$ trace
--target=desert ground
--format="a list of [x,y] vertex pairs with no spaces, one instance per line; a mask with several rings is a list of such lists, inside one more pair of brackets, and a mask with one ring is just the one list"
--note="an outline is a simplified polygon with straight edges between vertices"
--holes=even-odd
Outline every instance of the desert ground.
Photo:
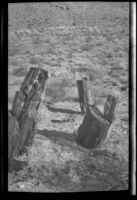
[[[45,192],[70,192],[93,191],[103,191],[128,190],[128,178],[129,152],[128,145],[129,141],[128,112],[128,87],[129,53],[129,3],[113,2],[51,2],[49,3],[10,3],[8,10],[8,104],[8,108],[11,109],[15,93],[20,87],[27,73],[31,67],[40,67],[48,71],[49,77],[46,84],[46,90],[38,111],[37,124],[37,130],[33,144],[28,148],[27,153],[16,159],[24,161],[28,163],[18,171],[13,171],[8,173],[8,187],[9,191]],[[75,142],[78,128],[82,122],[84,116],[81,113],[76,82],[77,78],[87,74],[92,82],[95,98],[95,103],[102,113],[107,94],[112,94],[118,98],[115,114],[115,119],[109,131],[108,137],[101,147],[97,149],[87,149],[79,145]]]

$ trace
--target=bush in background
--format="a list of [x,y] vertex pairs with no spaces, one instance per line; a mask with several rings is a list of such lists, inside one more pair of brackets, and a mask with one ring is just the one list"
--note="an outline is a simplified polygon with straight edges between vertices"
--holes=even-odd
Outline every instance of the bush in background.
[[25,76],[27,72],[27,69],[25,68],[17,68],[19,69],[14,69],[13,71],[13,75],[18,76]]

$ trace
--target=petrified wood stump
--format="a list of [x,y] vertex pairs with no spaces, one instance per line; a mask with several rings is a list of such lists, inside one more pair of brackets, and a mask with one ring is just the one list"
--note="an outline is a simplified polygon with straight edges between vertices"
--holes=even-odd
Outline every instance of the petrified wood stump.
[[84,114],[86,110],[86,108],[84,96],[84,91],[83,80],[77,80],[77,85],[79,97],[79,101],[81,110],[81,113]]
[[81,145],[87,148],[96,148],[102,145],[102,144],[106,138],[108,133],[108,131],[114,119],[114,112],[116,104],[116,98],[110,95],[107,98],[107,100],[104,109],[104,114],[99,111],[94,105],[92,105],[88,107],[83,121],[78,130],[78,133],[77,142]]
[[81,113],[83,114],[86,113],[86,109],[90,106],[88,105],[94,105],[94,95],[91,83],[89,79],[87,78],[89,77],[84,77],[83,80],[77,80],[77,85],[79,97],[79,101],[81,109]]
[[115,114],[115,109],[117,101],[115,97],[111,95],[108,95],[107,98],[107,100],[104,107],[104,118],[110,122],[111,124],[114,120]]
[[42,69],[36,68],[31,68],[21,86],[20,90],[16,92],[11,111],[9,113],[8,118],[9,122],[8,131],[8,159],[10,168],[13,168],[10,166],[14,166],[15,161],[14,157],[18,157],[20,155],[26,150],[26,146],[32,144],[35,132],[35,128],[37,116],[37,111],[39,107],[41,100],[41,96],[44,90],[46,80],[48,77],[48,72]]

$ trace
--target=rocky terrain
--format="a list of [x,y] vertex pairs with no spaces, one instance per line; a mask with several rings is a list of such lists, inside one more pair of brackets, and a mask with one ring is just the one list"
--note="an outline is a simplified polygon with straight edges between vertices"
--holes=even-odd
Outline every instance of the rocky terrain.
[[[8,59],[8,103],[9,109],[11,108],[15,93],[20,87],[23,80],[30,67],[40,67],[49,71],[49,78],[47,82],[46,91],[41,103],[38,113],[37,126],[37,133],[34,139],[33,145],[28,149],[28,154],[21,156],[18,160],[26,161],[27,165],[18,171],[14,171],[8,174],[9,178],[9,191],[65,192],[88,191],[128,190],[128,144],[129,140],[128,123],[128,79],[129,45],[129,4],[120,2],[115,3],[95,2],[51,2],[49,3],[31,3],[9,4]],[[100,149],[92,150],[86,149],[76,144],[77,130],[83,120],[83,116],[80,112],[80,106],[78,100],[78,93],[76,83],[77,78],[82,76],[87,74],[92,82],[95,98],[95,104],[103,113],[103,107],[108,94],[112,94],[117,97],[118,101],[116,109],[115,120],[110,129],[107,139]]]

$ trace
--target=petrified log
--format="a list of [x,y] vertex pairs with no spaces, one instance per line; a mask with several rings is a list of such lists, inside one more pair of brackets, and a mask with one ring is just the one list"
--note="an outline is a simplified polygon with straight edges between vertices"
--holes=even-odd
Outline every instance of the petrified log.
[[94,105],[94,96],[92,86],[90,80],[86,77],[84,77],[83,80],[78,80],[77,83],[79,97],[79,101],[81,109],[82,114],[84,114],[85,113],[87,108],[91,105]]
[[114,121],[114,111],[116,104],[116,100],[114,96],[109,95],[107,99],[107,101],[105,105],[104,114],[99,111],[100,110],[93,105],[92,105],[88,107],[83,121],[78,130],[78,133],[77,142],[81,145],[87,148],[95,148],[100,147],[106,138],[110,127],[112,122],[112,118]]
[[38,68],[31,68],[23,82],[19,91],[16,92],[11,111],[10,110],[9,115],[8,146],[8,154],[9,166],[14,166],[14,157],[18,157],[20,155],[26,150],[26,146],[32,144],[35,133],[35,129],[37,117],[37,111],[39,107],[41,100],[41,96],[44,90],[46,80],[48,77],[48,72],[42,69]]

